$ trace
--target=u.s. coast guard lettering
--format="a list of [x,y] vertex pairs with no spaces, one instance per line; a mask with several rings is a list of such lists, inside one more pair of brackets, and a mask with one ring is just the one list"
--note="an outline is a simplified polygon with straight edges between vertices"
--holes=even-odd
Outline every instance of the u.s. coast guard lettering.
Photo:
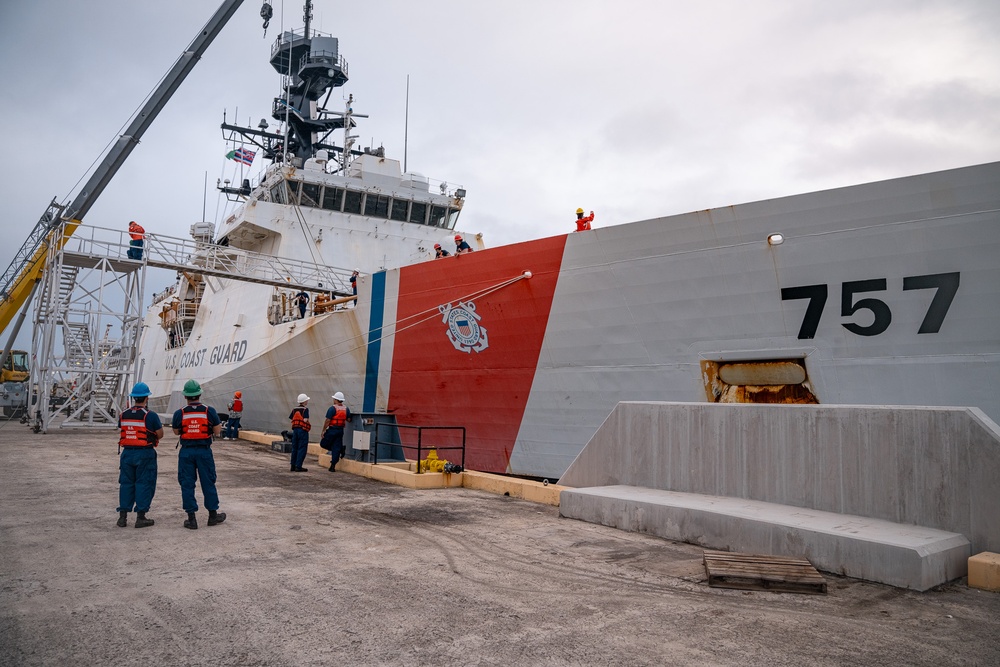
[[[855,300],[855,294],[887,291],[889,287],[886,278],[845,282],[842,284],[841,315],[846,318],[866,309],[874,316],[873,322],[865,327],[855,322],[842,322],[842,326],[852,333],[863,336],[876,336],[886,331],[892,320],[890,307],[885,301],[869,297]],[[917,334],[931,334],[939,332],[960,284],[960,272],[903,277],[902,291],[936,289]],[[828,294],[828,286],[823,284],[781,288],[781,300],[809,299],[797,339],[811,339],[815,337]]]
[[481,316],[476,313],[476,307],[473,301],[461,302],[456,306],[449,304],[439,306],[439,311],[443,316],[443,323],[449,325],[446,334],[456,349],[467,353],[473,351],[480,352],[488,348],[487,330],[479,324]]
[[218,345],[211,348],[203,348],[170,355],[166,358],[165,369],[181,369],[201,366],[207,360],[209,365],[222,364],[243,361],[247,348],[247,340]]

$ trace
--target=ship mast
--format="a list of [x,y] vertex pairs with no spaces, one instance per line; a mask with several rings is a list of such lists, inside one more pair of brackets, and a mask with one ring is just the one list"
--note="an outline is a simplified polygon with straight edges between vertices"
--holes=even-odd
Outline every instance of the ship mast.
[[[224,138],[236,147],[251,144],[262,149],[264,157],[275,163],[283,163],[288,155],[299,166],[322,150],[340,155],[336,162],[345,170],[352,154],[359,155],[350,145],[356,137],[349,137],[349,131],[356,125],[353,116],[365,117],[351,112],[351,100],[347,104],[347,112],[326,110],[325,105],[334,89],[344,86],[348,80],[348,64],[340,54],[338,38],[313,31],[313,0],[305,0],[303,11],[303,28],[299,31],[285,31],[280,34],[271,49],[270,63],[282,79],[283,87],[278,97],[273,100],[271,117],[284,125],[284,132],[268,131],[266,121],[261,121],[256,128],[222,123]],[[345,146],[341,147],[327,142],[332,133],[340,129],[345,130]],[[228,194],[246,195],[245,188],[219,187]]]

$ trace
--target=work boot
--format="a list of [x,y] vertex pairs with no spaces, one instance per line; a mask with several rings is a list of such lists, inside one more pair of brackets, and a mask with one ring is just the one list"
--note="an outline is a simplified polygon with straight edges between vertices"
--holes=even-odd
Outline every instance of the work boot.
[[329,467],[329,471],[331,472],[335,472],[335,463],[333,459],[332,459]]
[[120,511],[119,514],[120,515],[116,525],[119,527],[127,527],[127,517],[128,511]]
[[292,472],[296,472],[297,470],[293,463],[290,467],[290,471]]
[[296,472],[306,472],[309,470],[303,467],[298,467],[293,469]]
[[183,527],[194,530],[198,528],[196,516],[195,512],[188,512],[187,514],[188,518],[184,522]]
[[208,526],[213,526],[221,523],[225,521],[226,517],[225,513],[218,512],[214,510],[209,510]]
[[154,520],[146,517],[145,512],[137,512],[137,518],[135,522],[135,527],[138,528],[146,527],[154,525]]

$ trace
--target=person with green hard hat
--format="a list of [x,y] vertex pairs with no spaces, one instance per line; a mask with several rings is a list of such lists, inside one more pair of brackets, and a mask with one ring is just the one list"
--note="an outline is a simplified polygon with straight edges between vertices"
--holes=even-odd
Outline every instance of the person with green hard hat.
[[120,431],[119,502],[117,527],[127,527],[127,514],[133,510],[138,514],[134,526],[140,528],[154,525],[154,520],[146,516],[154,496],[157,478],[157,459],[155,448],[165,432],[157,413],[148,410],[146,404],[151,393],[147,384],[139,382],[134,385],[130,395],[135,404],[119,414],[118,425]]
[[216,487],[217,478],[214,459],[211,447],[214,437],[218,437],[221,431],[221,421],[215,409],[200,402],[202,390],[198,382],[192,379],[186,382],[182,392],[187,400],[187,405],[173,414],[172,431],[180,437],[179,444],[181,448],[178,459],[178,479],[181,489],[183,508],[188,515],[182,526],[191,530],[199,528],[196,517],[198,506],[195,494],[196,480],[200,479],[205,508],[209,511],[208,526],[215,526],[226,520],[226,514],[219,512],[219,499]]

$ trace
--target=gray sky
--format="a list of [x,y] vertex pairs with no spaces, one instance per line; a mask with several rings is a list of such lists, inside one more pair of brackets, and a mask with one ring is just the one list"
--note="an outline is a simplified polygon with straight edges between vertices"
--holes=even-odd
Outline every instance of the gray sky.
[[[451,0],[316,1],[314,28],[337,36],[352,79],[332,97],[331,108],[341,108],[341,92],[355,96],[362,145],[384,145],[389,156],[403,159],[406,76],[410,76],[408,167],[430,177],[466,187],[469,196],[459,227],[484,233],[488,246],[571,231],[576,207],[597,211],[595,227],[918,173],[1000,160],[1000,3],[995,0],[782,0],[677,2],[672,0],[516,0],[488,3]],[[21,0],[6,2],[0,29],[1,116],[9,157],[2,161],[4,269],[52,197],[66,198],[219,4],[214,0]],[[89,224],[118,228],[137,218],[150,231],[182,236],[202,215],[205,173],[209,179],[208,219],[221,215],[215,179],[238,177],[219,129],[223,114],[254,124],[267,115],[279,81],[266,60],[282,25],[300,28],[303,0],[274,0],[275,16],[264,38],[259,14],[260,0],[247,0],[173,98],[85,220]]]

